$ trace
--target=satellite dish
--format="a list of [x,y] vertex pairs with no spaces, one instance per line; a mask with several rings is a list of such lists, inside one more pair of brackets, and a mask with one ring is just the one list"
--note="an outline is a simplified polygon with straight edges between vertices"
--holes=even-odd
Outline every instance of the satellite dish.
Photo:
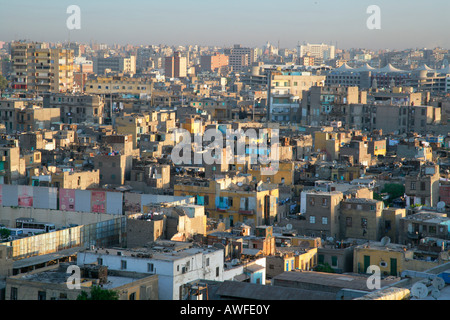
[[330,242],[333,242],[334,240],[334,238],[332,237],[327,237],[326,240]]
[[391,239],[387,236],[386,236],[382,238],[381,241],[381,245],[383,246],[387,246],[391,241]]
[[425,299],[428,294],[428,290],[427,286],[424,283],[420,282],[416,282],[411,289],[411,293],[413,296],[414,297],[418,299]]
[[445,282],[443,278],[437,277],[436,277],[432,280],[432,284],[434,288],[438,290],[442,290],[445,286]]
[[286,227],[287,230],[292,230],[293,227],[292,224],[287,224]]
[[307,241],[301,241],[299,245],[299,247],[304,248],[302,249],[306,249],[310,247],[309,242]]
[[50,128],[53,132],[55,128],[53,126]]
[[431,296],[435,299],[437,300],[440,296],[441,295],[440,290],[436,289],[437,288],[432,288],[431,291]]
[[437,203],[437,211],[442,212],[445,210],[446,203],[442,201],[441,201]]

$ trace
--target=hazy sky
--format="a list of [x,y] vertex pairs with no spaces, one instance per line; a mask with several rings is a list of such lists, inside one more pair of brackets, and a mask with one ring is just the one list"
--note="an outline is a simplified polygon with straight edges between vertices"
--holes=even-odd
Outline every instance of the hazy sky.
[[[340,48],[400,49],[422,47],[441,47],[450,48],[450,20],[448,16],[450,12],[450,0],[261,0],[120,0],[24,0],[18,1],[0,0],[0,40],[6,41],[23,39],[35,41],[48,41],[55,42],[68,40],[80,42],[89,42],[93,40],[99,43],[184,45],[189,44],[229,46],[235,43],[240,43],[245,46],[263,46],[267,41],[282,48],[295,48],[298,42],[321,43],[337,43]],[[81,29],[69,31],[65,24],[69,16],[66,12],[68,5],[78,5],[81,10]],[[366,26],[366,22],[370,15],[366,11],[369,5],[378,5],[381,10],[381,30],[369,30]]]

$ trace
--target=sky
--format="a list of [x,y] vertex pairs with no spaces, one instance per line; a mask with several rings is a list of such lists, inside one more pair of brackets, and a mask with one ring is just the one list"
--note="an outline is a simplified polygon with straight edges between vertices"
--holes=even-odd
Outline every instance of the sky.
[[[450,0],[244,0],[101,0],[24,0],[18,1],[0,0],[0,41],[22,40],[56,42],[68,41],[86,43],[93,41],[98,43],[144,45],[183,45],[192,44],[218,46],[230,46],[237,44],[253,47],[261,47],[268,42],[281,48],[295,48],[298,43],[331,43],[342,49],[356,48],[401,50],[411,48],[433,48],[437,47],[450,48],[450,39],[447,35],[450,30]],[[77,5],[81,11],[80,19],[81,30],[68,30],[66,22],[70,16],[66,9],[71,5]],[[370,30],[367,26],[367,21],[372,15],[366,11],[370,5],[377,5],[380,9],[380,30]]]

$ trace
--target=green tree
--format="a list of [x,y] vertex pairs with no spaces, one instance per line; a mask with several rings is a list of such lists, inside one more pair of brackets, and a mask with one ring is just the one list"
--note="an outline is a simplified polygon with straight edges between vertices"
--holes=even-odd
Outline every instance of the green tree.
[[90,295],[86,292],[85,291],[81,292],[77,298],[77,300],[118,300],[119,298],[118,292],[113,290],[104,289],[98,286],[93,286],[90,291]]
[[0,228],[0,239],[3,240],[7,239],[11,234],[11,231],[8,229],[4,228]]
[[0,93],[7,88],[8,84],[8,82],[6,78],[1,75],[0,76]]
[[334,269],[327,263],[323,264],[321,264],[317,265],[314,269],[314,271],[321,272],[331,273],[335,273]]
[[381,193],[388,193],[390,197],[389,198],[385,203],[387,205],[391,203],[392,203],[393,200],[400,197],[404,195],[405,191],[405,186],[401,184],[389,183],[387,184],[385,184],[383,190],[382,189]]

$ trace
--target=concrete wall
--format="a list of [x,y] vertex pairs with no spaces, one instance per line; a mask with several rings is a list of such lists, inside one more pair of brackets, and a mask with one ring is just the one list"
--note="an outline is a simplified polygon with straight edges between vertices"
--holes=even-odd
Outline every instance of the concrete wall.
[[28,217],[34,218],[37,222],[45,222],[54,223],[57,228],[70,225],[68,224],[85,225],[117,218],[117,215],[107,214],[101,214],[85,212],[74,212],[57,210],[11,207],[0,207],[0,224],[4,224],[6,227],[15,228],[15,221],[17,218]]

